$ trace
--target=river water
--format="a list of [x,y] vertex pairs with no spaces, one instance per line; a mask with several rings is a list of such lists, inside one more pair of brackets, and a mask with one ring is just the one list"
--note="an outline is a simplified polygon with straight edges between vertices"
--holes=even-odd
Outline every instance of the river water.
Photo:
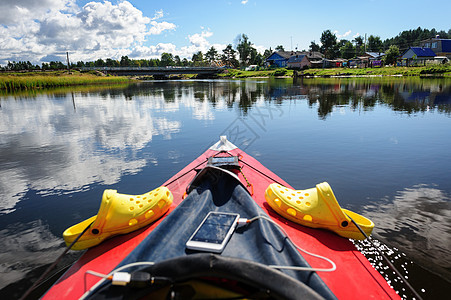
[[[423,297],[431,299],[446,297],[451,285],[451,80],[410,78],[342,78],[338,79],[277,79],[181,81],[153,81],[121,86],[62,89],[53,91],[0,95],[0,273],[0,296],[16,297],[20,295],[34,278],[63,251],[62,232],[68,227],[97,213],[103,189],[111,188],[127,194],[141,194],[157,187],[194,159],[223,135],[261,162],[297,189],[310,188],[323,181],[330,183],[341,206],[365,215],[375,222],[374,238],[378,245],[393,261]],[[358,242],[358,247],[405,299],[411,297],[368,243]],[[73,251],[64,262],[71,263],[79,254]]]

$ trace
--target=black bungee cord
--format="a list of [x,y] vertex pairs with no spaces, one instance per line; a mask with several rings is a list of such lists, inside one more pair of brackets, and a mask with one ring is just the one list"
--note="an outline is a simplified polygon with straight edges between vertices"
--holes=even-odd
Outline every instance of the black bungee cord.
[[48,267],[45,271],[34,283],[23,295],[19,300],[25,300],[43,280],[54,268],[66,254],[73,246],[82,236],[91,226],[94,222],[93,222],[87,226],[76,238],[69,246],[67,246],[63,253],[57,258],[53,264]]

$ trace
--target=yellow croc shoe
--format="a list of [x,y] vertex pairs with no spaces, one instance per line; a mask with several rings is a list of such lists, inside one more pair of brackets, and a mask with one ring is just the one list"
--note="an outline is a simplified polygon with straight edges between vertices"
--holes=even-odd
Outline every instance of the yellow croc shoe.
[[104,191],[101,204],[97,215],[79,223],[65,230],[63,234],[66,245],[70,245],[86,227],[92,224],[91,226],[72,247],[73,250],[83,250],[97,245],[106,239],[116,235],[129,233],[145,226],[160,218],[169,208],[173,200],[173,196],[167,187],[160,187],[142,195],[132,195],[120,194],[115,190],[108,189]]
[[275,183],[270,184],[266,190],[265,197],[268,204],[280,215],[296,223],[313,228],[322,228],[330,230],[345,238],[358,239],[362,240],[366,239],[356,226],[351,222],[351,217],[369,237],[374,227],[374,223],[370,220],[358,214],[340,207],[329,184],[326,181],[313,188],[302,190],[293,190]]

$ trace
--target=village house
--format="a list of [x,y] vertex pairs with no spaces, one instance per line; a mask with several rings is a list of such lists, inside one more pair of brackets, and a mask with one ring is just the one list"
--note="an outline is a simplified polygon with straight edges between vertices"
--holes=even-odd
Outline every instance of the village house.
[[306,67],[309,67],[311,64],[306,55],[294,55],[290,57],[287,62],[287,66],[288,68],[297,69],[302,69]]
[[[289,61],[291,57],[291,63],[292,67],[299,65],[303,66],[299,68],[302,68],[307,65],[307,66],[311,66],[312,63],[317,62],[321,62],[324,57],[324,55],[318,52],[314,52],[310,51],[311,52],[291,51],[274,51],[267,59],[266,57],[266,62],[267,66],[271,67],[282,68],[288,67]],[[305,58],[301,58],[300,56],[305,56]],[[301,59],[302,62],[298,60]]]
[[435,38],[431,38],[420,42],[420,46],[424,48],[430,48],[436,55],[437,56],[445,56],[449,59],[451,59],[451,39],[442,39],[438,36]]
[[421,65],[425,65],[427,61],[433,61],[436,55],[432,49],[430,48],[415,47],[411,47],[403,53],[401,57],[403,66]]

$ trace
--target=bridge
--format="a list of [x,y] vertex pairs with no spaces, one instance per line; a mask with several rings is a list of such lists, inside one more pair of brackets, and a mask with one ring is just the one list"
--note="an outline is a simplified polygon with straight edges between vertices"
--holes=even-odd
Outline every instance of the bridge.
[[134,76],[147,75],[157,77],[167,77],[170,75],[197,74],[203,76],[211,76],[219,73],[223,70],[218,67],[85,67],[81,70],[84,71],[96,70],[108,74],[126,76]]

